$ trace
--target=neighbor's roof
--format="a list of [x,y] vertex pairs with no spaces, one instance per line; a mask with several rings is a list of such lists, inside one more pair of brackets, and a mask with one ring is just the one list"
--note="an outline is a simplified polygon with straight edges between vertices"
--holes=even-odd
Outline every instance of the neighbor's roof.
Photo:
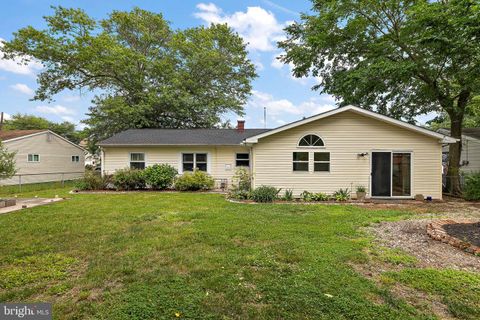
[[0,141],[7,142],[9,142],[19,140],[30,137],[40,135],[46,133],[53,135],[66,142],[82,150],[82,152],[86,150],[80,146],[61,136],[50,130],[46,129],[47,130],[11,130],[1,131],[0,129]]
[[26,136],[37,133],[48,131],[49,130],[1,130],[0,133],[0,141],[4,141],[13,139]]
[[430,137],[439,139],[440,142],[445,143],[454,143],[458,140],[446,135],[436,132],[399,120],[368,110],[351,105],[341,107],[325,112],[294,122],[285,125],[263,133],[247,138],[245,143],[257,143],[258,139],[299,126],[344,112],[349,111],[368,117],[375,119],[422,134]]
[[476,139],[480,139],[480,128],[463,128],[462,131],[463,135],[465,135]]
[[144,145],[240,145],[246,138],[266,132],[271,129],[245,129],[243,132],[236,129],[129,129],[100,142],[100,146]]
[[[462,135],[472,138],[480,140],[480,127],[476,127],[478,128],[463,128],[462,131]],[[448,134],[450,133],[450,129],[448,128],[440,128],[438,131],[442,133]]]

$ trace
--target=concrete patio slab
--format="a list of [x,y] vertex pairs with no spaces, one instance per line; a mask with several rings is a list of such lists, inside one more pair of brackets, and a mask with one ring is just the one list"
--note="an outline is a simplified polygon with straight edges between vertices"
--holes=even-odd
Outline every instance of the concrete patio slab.
[[61,201],[65,199],[62,198],[16,198],[17,202],[18,203],[16,205],[2,208],[0,208],[0,214],[3,214],[16,211],[23,209],[28,208],[45,205],[55,202]]

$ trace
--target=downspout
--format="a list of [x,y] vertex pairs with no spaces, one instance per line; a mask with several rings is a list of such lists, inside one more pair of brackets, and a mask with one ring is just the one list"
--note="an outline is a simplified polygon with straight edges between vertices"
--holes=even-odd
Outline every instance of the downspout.
[[104,150],[101,146],[100,148],[101,162],[101,176],[104,177],[105,175],[104,169],[105,167],[104,168],[105,160],[105,155]]

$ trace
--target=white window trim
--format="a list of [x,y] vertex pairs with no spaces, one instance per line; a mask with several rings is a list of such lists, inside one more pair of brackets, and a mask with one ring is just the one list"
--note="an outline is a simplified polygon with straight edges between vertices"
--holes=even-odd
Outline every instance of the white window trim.
[[[147,165],[147,156],[145,152],[129,152],[128,161],[128,168],[131,168],[131,163],[133,162],[138,163],[142,163],[142,162],[146,165],[144,166],[146,169]],[[143,154],[144,156],[144,160],[142,161],[132,161],[131,159],[132,154]]]
[[[207,156],[207,169],[206,173],[211,174],[211,156],[210,152],[206,151],[199,150],[197,151],[187,151],[187,150],[179,153],[178,173],[181,174],[183,174],[184,173],[183,168],[183,154],[206,154]],[[194,156],[194,168],[195,166],[196,160],[196,156]],[[192,171],[188,171],[186,172],[190,172]]]
[[[72,155],[71,158],[72,161],[70,162],[75,163],[80,163],[80,156],[78,155]],[[78,161],[75,161],[73,160],[75,156],[76,157],[78,158]]]
[[[249,152],[236,152],[235,155],[235,167],[246,168],[246,167],[250,168],[251,164],[251,159],[250,161],[251,156]],[[248,161],[249,165],[247,166],[237,166],[237,161]],[[248,155],[248,159],[238,159],[238,154],[246,154]]]
[[[33,154],[27,154],[27,162],[30,163],[39,163],[41,161],[40,154],[36,154],[37,153]],[[35,160],[30,161],[29,158],[30,155],[32,155],[32,159],[34,158],[33,156],[37,155],[38,157],[38,161],[33,161]]]
[[[291,169],[293,173],[309,173],[310,171],[310,159],[311,159],[309,151],[293,151],[292,154],[292,160]],[[307,153],[308,157],[308,160],[293,160],[293,154],[295,153]],[[307,163],[307,170],[294,170],[293,165],[295,163]]]
[[[331,167],[331,152],[329,151],[315,151],[317,152],[313,152],[313,158],[312,156],[313,162],[313,172],[318,174],[325,173],[330,173],[332,168]],[[315,161],[315,153],[328,153],[329,155],[329,160],[327,161]],[[329,170],[327,171],[315,171],[315,163],[328,163],[329,165]]]
[[[302,134],[302,136],[298,139],[297,144],[297,148],[316,149],[325,149],[327,144],[325,140],[320,134],[316,133],[304,133],[306,134]],[[324,145],[322,146],[300,146],[300,143],[302,139],[308,135],[312,135],[317,136],[321,139]]]

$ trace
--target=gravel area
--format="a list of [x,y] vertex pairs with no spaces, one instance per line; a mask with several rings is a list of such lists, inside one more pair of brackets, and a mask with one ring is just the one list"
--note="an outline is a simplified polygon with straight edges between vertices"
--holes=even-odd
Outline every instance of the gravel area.
[[480,272],[480,257],[465,252],[455,247],[430,238],[426,232],[426,228],[427,224],[437,219],[452,218],[467,218],[480,220],[480,205],[463,202],[454,202],[452,203],[445,203],[425,208],[414,208],[418,211],[421,211],[418,216],[420,219],[407,220],[395,222],[383,222],[373,226],[368,227],[367,230],[373,233],[382,244],[388,247],[401,249],[418,258],[418,264],[422,267],[447,268],[468,271]]

